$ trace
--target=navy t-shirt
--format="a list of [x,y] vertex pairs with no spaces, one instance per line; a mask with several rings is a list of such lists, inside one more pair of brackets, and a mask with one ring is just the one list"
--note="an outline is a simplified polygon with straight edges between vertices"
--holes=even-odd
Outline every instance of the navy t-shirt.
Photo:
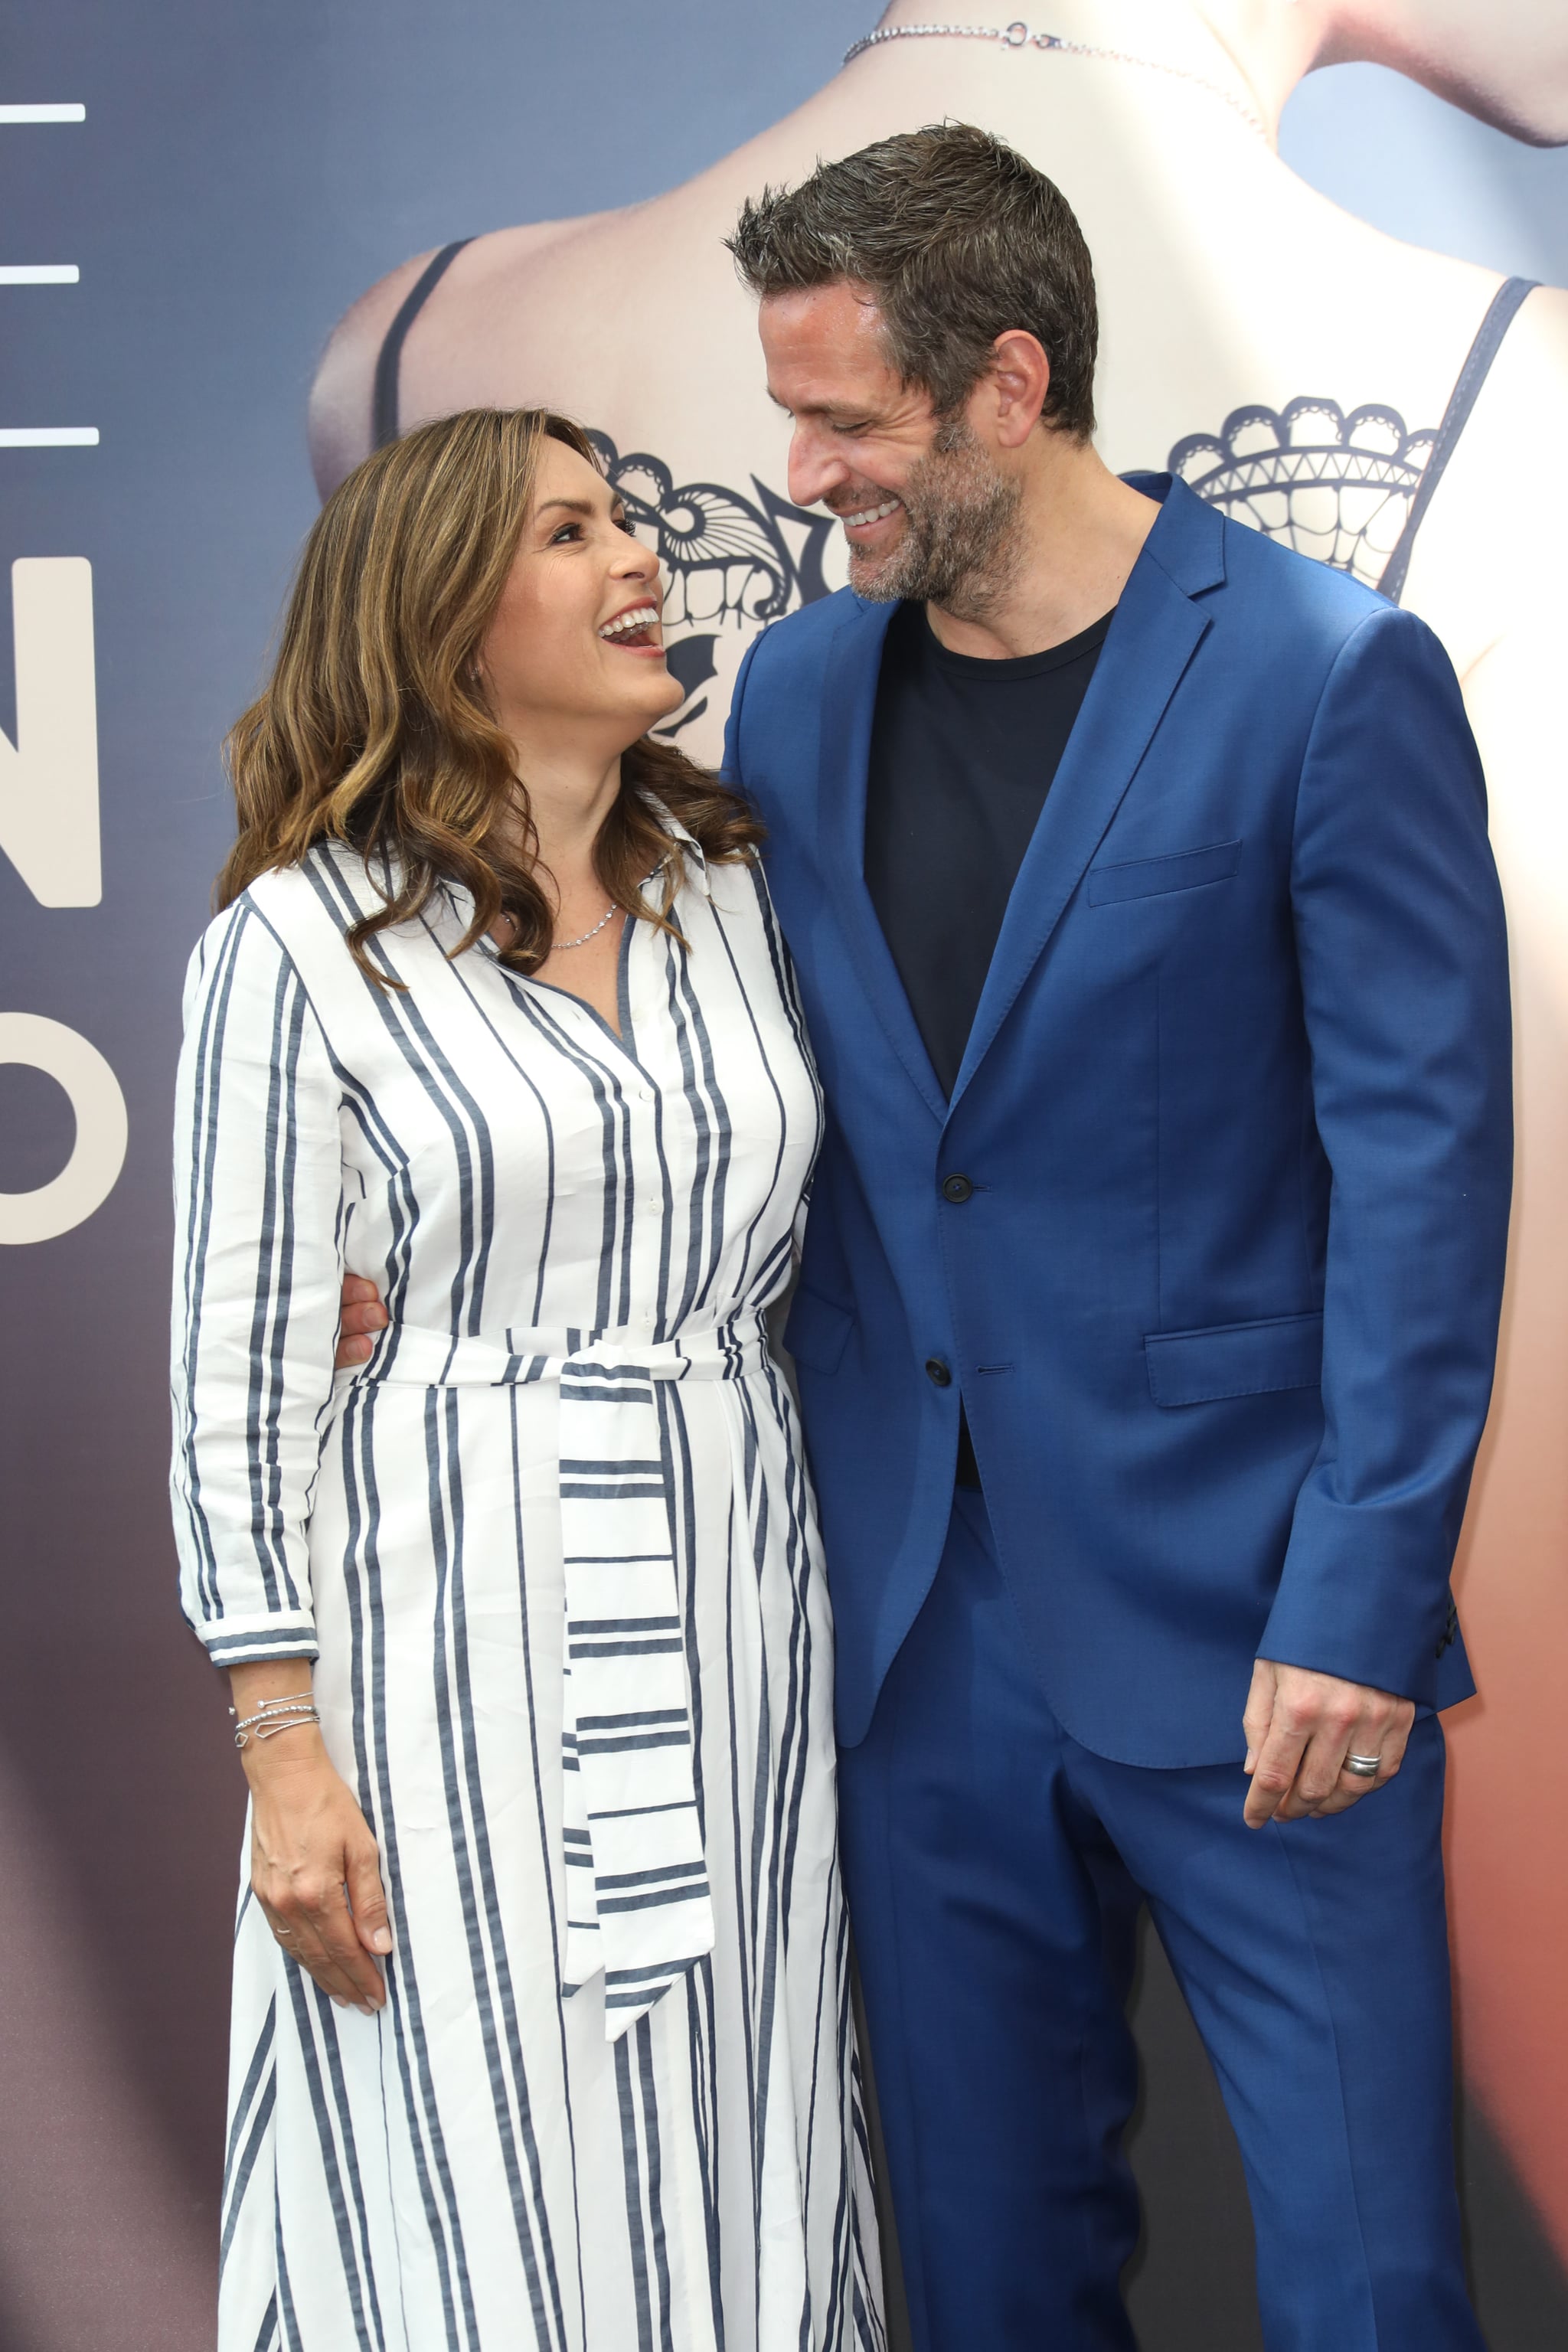
[[952,1095],[1011,891],[1089,685],[1112,615],[1047,652],[1014,659],[979,659],[948,651],[932,632],[922,603],[904,603],[889,623],[880,669],[869,762],[863,868],[872,901],[943,1092]]

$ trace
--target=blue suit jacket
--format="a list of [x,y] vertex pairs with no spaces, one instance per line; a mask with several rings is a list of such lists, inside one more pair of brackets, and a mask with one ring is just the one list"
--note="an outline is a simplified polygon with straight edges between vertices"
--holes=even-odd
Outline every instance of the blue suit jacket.
[[752,647],[737,685],[726,763],[769,827],[768,877],[795,960],[829,1112],[787,1342],[796,1360],[837,1626],[838,1732],[854,1744],[935,1570],[950,1513],[962,1393],[1004,1569],[1053,1707],[1080,1743],[1118,1760],[1168,1768],[1237,1758],[1250,1663],[1259,1654],[1445,1705],[1471,1689],[1447,1583],[1492,1375],[1510,1184],[1510,1034],[1504,920],[1487,836],[1483,779],[1450,664],[1426,627],[1351,581],[1223,520],[1178,481],[1132,477],[1163,508],[1130,579],[1015,887],[951,1104],[932,1072],[861,877],[868,752],[881,649],[890,610],[843,593],[786,618]]

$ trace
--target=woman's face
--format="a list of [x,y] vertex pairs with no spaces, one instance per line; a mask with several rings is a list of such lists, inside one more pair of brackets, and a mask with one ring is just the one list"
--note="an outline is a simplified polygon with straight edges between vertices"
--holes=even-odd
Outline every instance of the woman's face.
[[593,466],[566,445],[547,439],[540,457],[532,501],[506,585],[479,654],[479,673],[498,723],[521,739],[583,732],[622,750],[679,706],[684,691],[666,666],[659,617],[662,597],[657,554],[638,542],[626,527],[620,499]]
[[1568,143],[1568,8],[1563,0],[1341,0],[1331,9],[1331,47],[1319,62],[1372,61],[1391,67],[1480,119],[1521,140],[1543,146]]

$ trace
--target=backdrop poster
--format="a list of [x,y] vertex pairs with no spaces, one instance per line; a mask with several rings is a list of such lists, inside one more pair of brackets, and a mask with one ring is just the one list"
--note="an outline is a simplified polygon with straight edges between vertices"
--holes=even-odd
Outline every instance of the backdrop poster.
[[[1568,1104],[1560,1058],[1568,1010],[1561,679],[1568,491],[1555,452],[1568,376],[1568,295],[1535,294],[1513,319],[1457,436],[1439,434],[1500,278],[1568,283],[1567,17],[1543,1],[1299,0],[1289,19],[1300,54],[1327,26],[1342,59],[1288,97],[1278,159],[1247,110],[1209,86],[1205,25],[1223,27],[1243,84],[1294,78],[1276,1],[1064,5],[1049,26],[1121,59],[922,37],[838,67],[872,16],[867,0],[690,0],[676,12],[509,0],[278,0],[265,12],[57,0],[13,12],[0,91],[0,540],[14,625],[0,632],[0,1395],[5,1658],[0,1715],[0,2345],[5,2352],[195,2352],[211,2341],[230,1920],[242,1808],[218,1684],[176,1622],[165,1497],[168,1139],[181,975],[230,831],[216,744],[253,689],[290,563],[319,496],[381,433],[457,404],[552,401],[584,418],[671,574],[682,743],[710,756],[739,656],[755,628],[842,576],[829,527],[788,500],[784,426],[764,398],[751,317],[719,242],[742,194],[881,134],[950,113],[997,129],[1054,173],[1079,212],[1098,262],[1105,323],[1100,446],[1115,467],[1173,465],[1227,512],[1402,593],[1450,648],[1486,757],[1513,940],[1522,1155],[1500,1380],[1456,1580],[1483,1696],[1449,1719],[1466,2184],[1477,2286],[1497,2352],[1568,2341],[1568,2041],[1559,2026],[1568,1925],[1557,1683],[1567,1651]],[[1139,2007],[1149,2084],[1135,2143],[1150,2217],[1131,2295],[1147,2352],[1256,2344],[1245,2202],[1213,2080],[1155,1954]]]

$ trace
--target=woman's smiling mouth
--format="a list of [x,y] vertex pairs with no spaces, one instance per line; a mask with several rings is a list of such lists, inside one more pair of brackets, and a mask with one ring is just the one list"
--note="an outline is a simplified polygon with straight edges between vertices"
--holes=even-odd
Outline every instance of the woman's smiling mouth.
[[651,603],[644,602],[626,610],[601,627],[598,634],[602,641],[627,650],[663,654],[656,634],[659,621],[658,609]]

